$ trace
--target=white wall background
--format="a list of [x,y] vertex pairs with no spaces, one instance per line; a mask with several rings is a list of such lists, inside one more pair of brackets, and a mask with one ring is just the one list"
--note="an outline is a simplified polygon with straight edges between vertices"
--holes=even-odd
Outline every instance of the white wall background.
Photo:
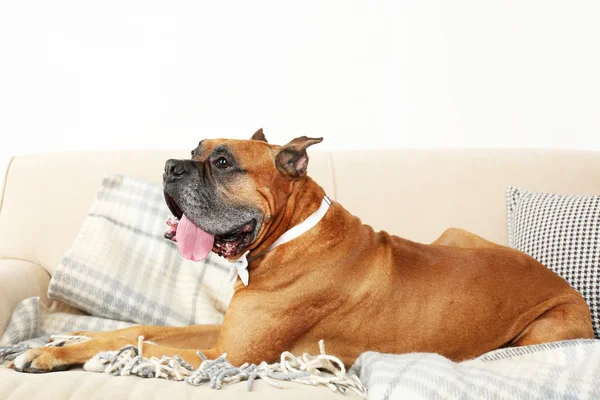
[[0,2],[0,161],[3,165],[9,154],[44,151],[108,148],[193,147],[202,137],[246,137],[261,125],[272,142],[282,143],[301,134],[326,137],[322,148],[453,146],[566,147],[600,149],[600,1],[496,0],[278,1],[129,1],[5,0]]

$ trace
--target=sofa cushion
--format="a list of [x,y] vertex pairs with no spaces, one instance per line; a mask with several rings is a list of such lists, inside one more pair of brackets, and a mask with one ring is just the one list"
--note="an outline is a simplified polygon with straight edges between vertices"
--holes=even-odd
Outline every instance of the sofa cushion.
[[596,338],[600,338],[600,196],[566,195],[532,192],[510,186],[507,190],[507,205],[509,245],[530,255],[562,277],[584,297],[590,307],[594,330]]
[[262,380],[255,381],[253,392],[248,392],[246,382],[229,385],[220,390],[211,389],[208,384],[197,387],[181,382],[168,381],[163,379],[142,379],[135,377],[118,377],[107,374],[85,372],[80,369],[46,374],[25,374],[3,367],[0,363],[0,398],[5,399],[51,400],[58,399],[108,399],[112,400],[131,399],[209,399],[222,400],[243,399],[290,400],[313,398],[318,399],[351,400],[361,398],[356,393],[348,391],[345,395],[340,395],[323,386],[312,386],[284,381],[282,389],[274,388]]

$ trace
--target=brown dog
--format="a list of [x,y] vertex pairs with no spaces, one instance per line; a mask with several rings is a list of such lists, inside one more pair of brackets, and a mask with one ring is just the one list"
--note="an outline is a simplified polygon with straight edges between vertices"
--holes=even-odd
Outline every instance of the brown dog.
[[270,246],[288,230],[304,221],[320,207],[325,195],[324,190],[306,175],[307,147],[322,140],[300,137],[284,146],[269,145],[260,130],[249,140],[203,140],[193,152],[191,160],[169,160],[165,167],[164,186],[167,203],[177,217],[187,216],[191,230],[198,230],[190,245],[180,244],[182,253],[189,258],[202,258],[207,248],[234,261],[248,250],[250,281],[247,287],[239,280],[222,326],[136,327],[111,332],[77,333],[93,337],[89,342],[57,348],[32,349],[14,360],[14,368],[27,372],[44,372],[64,369],[83,363],[101,351],[116,350],[128,344],[135,344],[139,334],[155,344],[145,346],[145,356],[179,355],[196,367],[200,362],[195,352],[200,349],[211,359],[226,352],[231,363],[275,361],[283,350],[295,353],[315,352],[318,340],[324,339],[329,352],[340,357],[346,365],[351,365],[360,353],[369,350],[389,353],[436,352],[455,360],[468,359],[501,347],[526,345],[568,339],[593,337],[589,308],[581,296],[562,279],[528,255],[490,242],[459,229],[450,229],[431,245],[416,243],[382,232],[376,232],[334,202],[316,225],[295,239],[269,250]]

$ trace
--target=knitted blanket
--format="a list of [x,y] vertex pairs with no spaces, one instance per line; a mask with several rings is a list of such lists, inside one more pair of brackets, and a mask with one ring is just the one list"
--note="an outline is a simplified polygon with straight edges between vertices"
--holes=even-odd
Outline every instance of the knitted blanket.
[[417,353],[400,355],[382,354],[374,352],[363,353],[352,368],[352,372],[358,373],[369,392],[369,399],[568,399],[600,399],[600,339],[565,341],[525,347],[501,349],[487,353],[475,359],[459,363],[455,363],[446,358],[436,354]]
[[[296,355],[286,352],[281,354],[280,361],[270,364],[264,362],[258,365],[246,363],[240,366],[235,366],[228,362],[226,353],[215,360],[209,360],[200,352],[197,356],[205,361],[196,369],[179,357],[146,358],[143,354],[144,338],[140,336],[137,346],[126,346],[118,351],[101,352],[88,361],[84,366],[85,371],[106,373],[121,376],[137,376],[141,378],[154,378],[185,382],[195,386],[206,384],[215,389],[221,389],[223,385],[246,381],[248,390],[252,390],[254,379],[263,379],[269,384],[279,388],[283,387],[276,381],[288,381],[311,385],[324,385],[333,391],[344,393],[350,390],[362,397],[366,397],[366,390],[355,373],[348,373],[340,360],[334,356],[326,354],[323,342],[319,343],[319,354],[313,355],[308,354]],[[0,346],[0,364],[6,361],[13,360],[30,348],[39,347],[59,347],[78,344],[90,339],[84,336],[53,335],[52,332],[63,332],[77,330],[107,330],[120,328],[132,324],[120,321],[85,315],[81,312],[68,306],[55,302],[51,309],[40,303],[39,298],[31,298],[22,302],[16,307],[3,340],[6,346]],[[20,342],[11,345],[7,338]],[[46,343],[51,336],[54,341]]]

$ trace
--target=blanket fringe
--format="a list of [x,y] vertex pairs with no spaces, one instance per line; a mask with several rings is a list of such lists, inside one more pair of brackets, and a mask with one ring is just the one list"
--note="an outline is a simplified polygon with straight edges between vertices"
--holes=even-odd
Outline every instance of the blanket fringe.
[[323,339],[319,343],[320,354],[315,356],[307,354],[296,356],[289,352],[282,353],[279,362],[271,364],[263,362],[258,365],[246,363],[238,367],[231,364],[225,354],[214,360],[209,360],[199,351],[198,355],[203,361],[197,370],[178,356],[170,357],[164,356],[160,359],[154,357],[146,359],[143,355],[144,336],[139,336],[137,346],[129,345],[117,351],[101,352],[88,361],[84,366],[85,371],[102,372],[118,376],[136,376],[144,378],[158,378],[183,382],[196,386],[207,384],[213,389],[221,389],[223,385],[246,381],[248,391],[252,391],[255,379],[260,379],[277,388],[284,387],[276,381],[287,381],[316,386],[323,385],[335,392],[345,393],[349,390],[366,399],[366,389],[356,375],[347,372],[342,362],[337,357],[326,354]]
[[26,352],[31,347],[22,345],[14,345],[8,346],[0,347],[0,365],[6,361],[11,361],[20,355]]

